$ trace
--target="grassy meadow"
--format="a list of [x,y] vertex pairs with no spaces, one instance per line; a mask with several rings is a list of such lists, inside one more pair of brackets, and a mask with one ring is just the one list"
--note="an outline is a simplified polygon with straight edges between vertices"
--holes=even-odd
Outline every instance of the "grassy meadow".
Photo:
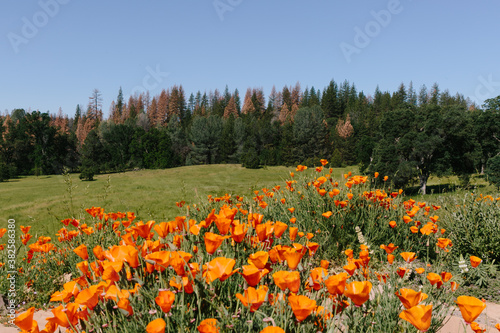
[[[407,332],[416,330],[436,333],[444,324],[453,304],[470,314],[463,317],[467,322],[482,327],[488,324],[483,311],[487,304],[475,296],[494,302],[500,302],[498,271],[500,256],[500,195],[480,177],[472,177],[470,189],[459,189],[457,178],[431,178],[428,185],[430,195],[419,195],[410,188],[407,196],[403,190],[389,188],[382,175],[358,176],[356,168],[332,169],[326,167],[296,168],[276,167],[253,170],[234,165],[208,165],[162,170],[142,170],[98,176],[93,182],[81,182],[76,174],[45,177],[27,177],[0,184],[1,215],[5,217],[0,226],[1,236],[7,235],[7,229],[2,229],[8,218],[15,219],[21,239],[16,260],[18,301],[24,304],[13,323],[28,332],[38,332],[38,325],[32,318],[36,307],[49,306],[54,316],[49,318],[44,332],[54,332],[60,326],[75,332],[228,332],[241,331],[267,333],[346,332]],[[0,273],[11,268],[5,250],[0,255]],[[0,284],[0,294],[10,285],[4,279]]]
[[[260,169],[247,169],[237,165],[214,165],[189,166],[160,170],[142,170],[96,176],[94,181],[88,182],[79,180],[78,174],[43,176],[29,176],[11,180],[0,184],[0,217],[0,228],[5,227],[8,219],[15,219],[18,225],[31,225],[34,234],[53,235],[60,227],[60,220],[70,217],[79,218],[86,213],[84,209],[94,206],[104,207],[108,211],[133,211],[142,219],[164,220],[170,219],[179,214],[185,214],[185,209],[178,208],[175,203],[183,200],[188,204],[204,202],[208,195],[218,196],[227,193],[231,194],[250,195],[254,191],[266,186],[271,187],[282,182],[294,168],[280,167],[268,167]],[[442,201],[447,198],[465,192],[458,189],[458,177],[449,177],[430,177],[428,187],[428,195],[424,196],[417,194],[417,188],[410,189],[411,197],[422,201],[426,198]],[[495,191],[483,178],[476,176],[471,179],[472,187],[482,193],[491,193]],[[357,167],[334,168],[331,178],[341,178],[344,173],[351,172],[356,175]]]
[[[267,186],[271,187],[282,182],[293,168],[281,167],[270,167],[259,169],[245,169],[241,165],[215,165],[190,166],[160,170],[141,170],[95,176],[95,181],[88,182],[79,180],[78,174],[46,176],[29,176],[11,180],[0,184],[0,217],[1,215],[0,228],[5,227],[8,219],[15,219],[18,225],[31,225],[33,235],[53,235],[60,227],[60,220],[70,217],[79,218],[85,213],[84,209],[94,206],[104,207],[108,211],[133,211],[142,219],[166,220],[180,214],[185,214],[185,210],[177,207],[176,202],[184,201],[188,204],[204,202],[208,195],[218,196],[226,193],[249,195],[255,190]],[[343,172],[356,171],[356,167],[335,169],[332,176],[340,178]]]

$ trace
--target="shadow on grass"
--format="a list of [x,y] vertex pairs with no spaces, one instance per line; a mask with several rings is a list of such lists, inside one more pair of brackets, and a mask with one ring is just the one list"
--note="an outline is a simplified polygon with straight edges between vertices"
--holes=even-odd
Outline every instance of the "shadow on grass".
[[[483,185],[472,185],[468,188],[463,187],[455,184],[441,184],[437,185],[428,185],[426,189],[426,194],[433,194],[452,193],[460,190],[466,189],[483,188],[487,186]],[[416,195],[420,194],[420,186],[412,186],[414,187],[409,187],[404,190],[407,195]]]

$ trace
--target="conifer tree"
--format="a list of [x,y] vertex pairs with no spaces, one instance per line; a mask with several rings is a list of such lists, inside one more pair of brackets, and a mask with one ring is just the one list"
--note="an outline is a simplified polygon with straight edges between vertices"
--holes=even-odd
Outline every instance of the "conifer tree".
[[224,113],[223,117],[226,119],[228,119],[231,115],[235,118],[239,117],[238,116],[238,112],[237,107],[235,102],[234,97],[231,97],[224,111]]
[[255,112],[255,107],[252,101],[252,90],[249,88],[248,88],[245,95],[244,102],[241,112],[243,114],[247,114]]
[[162,90],[158,99],[157,104],[157,110],[155,124],[162,126],[167,122],[168,116],[169,104],[170,94],[169,90],[162,89]]
[[156,127],[159,125],[158,122],[158,118],[157,114],[158,110],[157,107],[157,102],[156,97],[153,97],[149,106],[147,110],[147,113],[150,124],[152,127]]

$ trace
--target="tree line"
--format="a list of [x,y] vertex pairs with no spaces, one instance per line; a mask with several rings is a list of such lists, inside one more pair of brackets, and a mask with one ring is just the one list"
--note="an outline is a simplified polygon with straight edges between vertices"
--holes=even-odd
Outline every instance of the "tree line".
[[111,103],[109,117],[103,120],[101,92],[97,89],[92,92],[86,111],[78,104],[73,117],[64,116],[61,110],[56,114],[16,109],[0,118],[0,179],[4,180],[22,175],[56,174],[67,168],[74,172],[81,172],[81,179],[91,179],[98,173],[119,172],[136,168],[167,168],[185,165],[239,163],[248,168],[278,165],[319,165],[319,158],[327,158],[333,166],[359,165],[361,173],[378,172],[389,177],[394,186],[401,187],[418,183],[424,192],[429,175],[457,174],[466,185],[471,174],[484,171],[490,161],[500,155],[500,96],[485,101],[484,105],[478,107],[460,94],[452,95],[435,84],[428,90],[424,84],[417,93],[411,84],[407,87],[402,83],[395,92],[375,90],[374,95],[367,95],[345,80],[341,85],[332,80],[323,90],[312,88],[302,89],[299,83],[294,86],[285,86],[279,92],[274,86],[266,101],[263,89],[248,88],[242,100],[238,90],[213,91],[192,93],[187,99],[181,85],[162,90],[159,95],[152,96],[147,92],[130,96],[126,102],[120,87],[116,100]]

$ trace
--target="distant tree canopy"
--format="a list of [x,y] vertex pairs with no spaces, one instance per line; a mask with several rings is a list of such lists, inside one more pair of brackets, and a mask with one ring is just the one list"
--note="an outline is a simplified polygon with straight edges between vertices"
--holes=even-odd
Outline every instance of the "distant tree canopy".
[[127,97],[127,103],[120,87],[116,100],[111,103],[109,119],[103,119],[101,92],[96,89],[92,91],[86,113],[78,104],[73,119],[63,115],[60,109],[57,115],[15,109],[0,118],[0,181],[22,175],[59,173],[66,167],[74,171],[84,172],[86,176],[107,172],[116,172],[138,168],[166,168],[184,165],[230,163],[239,163],[251,169],[266,165],[319,165],[319,158],[327,158],[332,166],[358,165],[363,173],[378,172],[382,175],[387,175],[394,186],[399,187],[418,184],[424,193],[430,175],[456,174],[466,184],[471,173],[486,172],[489,178],[494,180],[497,161],[500,151],[500,96],[486,100],[482,107],[478,107],[459,94],[452,96],[435,84],[429,90],[423,85],[417,94],[411,82],[407,88],[402,83],[395,92],[381,91],[377,88],[372,97],[356,89],[355,85],[345,81],[339,84],[332,80],[323,90],[296,85],[283,87],[281,91],[273,87],[267,102],[261,89],[249,88],[242,99],[237,89],[232,92],[226,86],[223,92],[216,91],[191,93],[187,101],[182,85],[162,90],[158,96],[150,96],[148,92]]

